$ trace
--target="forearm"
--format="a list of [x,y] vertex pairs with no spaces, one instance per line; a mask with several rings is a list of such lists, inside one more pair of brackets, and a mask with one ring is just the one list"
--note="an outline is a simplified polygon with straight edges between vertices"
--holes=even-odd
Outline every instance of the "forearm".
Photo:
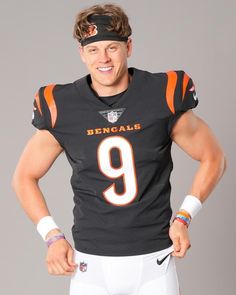
[[40,219],[45,216],[50,215],[47,205],[38,184],[38,181],[29,177],[19,177],[15,176],[13,180],[13,187],[16,193],[18,199],[22,207],[34,224],[37,224]]
[[198,169],[196,173],[192,184],[190,189],[189,194],[193,195],[199,198],[202,203],[205,201],[221,178],[224,172],[226,167],[226,163],[225,158],[223,154],[219,154],[217,157],[210,159],[202,160]]

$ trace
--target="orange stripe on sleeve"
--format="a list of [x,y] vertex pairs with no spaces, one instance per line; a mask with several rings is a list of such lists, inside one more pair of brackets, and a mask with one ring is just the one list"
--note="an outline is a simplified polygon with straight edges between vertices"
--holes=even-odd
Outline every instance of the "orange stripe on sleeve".
[[186,73],[184,73],[183,82],[183,87],[182,94],[183,92],[182,100],[183,100],[185,95],[187,86],[190,78]]
[[167,72],[167,83],[166,94],[166,98],[167,104],[169,108],[173,114],[175,113],[174,100],[174,95],[177,83],[177,73],[174,71],[171,71]]
[[35,97],[36,104],[39,111],[42,117],[42,111],[39,97],[39,93],[37,93]]
[[52,85],[48,85],[44,90],[44,96],[50,112],[51,116],[52,129],[53,128],[54,128],[56,122],[57,116],[57,109],[55,101],[53,94],[53,90],[55,86],[53,83]]

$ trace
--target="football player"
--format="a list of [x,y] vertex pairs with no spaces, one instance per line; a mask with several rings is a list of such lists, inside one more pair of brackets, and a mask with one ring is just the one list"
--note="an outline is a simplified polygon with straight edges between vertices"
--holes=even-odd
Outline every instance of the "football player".
[[[125,294],[130,295],[179,295],[179,286],[175,266],[174,257],[184,257],[190,246],[188,227],[223,174],[225,167],[225,159],[224,154],[215,137],[205,122],[193,113],[192,109],[199,105],[194,83],[187,73],[181,70],[153,73],[134,68],[128,68],[127,61],[132,52],[131,28],[127,16],[121,8],[115,5],[107,4],[93,6],[80,12],[76,18],[74,29],[74,37],[78,40],[80,55],[88,70],[88,75],[68,84],[52,84],[40,87],[35,97],[32,123],[38,129],[27,144],[21,156],[13,178],[13,185],[21,204],[48,246],[46,262],[49,274],[71,276],[70,294],[91,295]],[[74,245],[70,244],[52,217],[38,183],[63,150],[72,168],[71,183],[74,195],[74,224],[72,229]],[[180,208],[170,223],[172,212],[170,205],[170,197],[171,191],[170,176],[173,166],[171,155],[171,147],[173,142],[194,159],[199,161],[199,167]]]

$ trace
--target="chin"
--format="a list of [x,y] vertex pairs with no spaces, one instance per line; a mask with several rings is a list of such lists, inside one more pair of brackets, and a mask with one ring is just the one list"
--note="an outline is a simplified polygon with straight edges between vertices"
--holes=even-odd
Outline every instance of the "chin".
[[102,82],[104,83],[100,83],[100,85],[106,87],[110,87],[115,86],[115,83],[106,83]]
[[116,81],[114,80],[109,80],[103,79],[102,81],[98,81],[99,84],[103,86],[112,86],[116,84]]

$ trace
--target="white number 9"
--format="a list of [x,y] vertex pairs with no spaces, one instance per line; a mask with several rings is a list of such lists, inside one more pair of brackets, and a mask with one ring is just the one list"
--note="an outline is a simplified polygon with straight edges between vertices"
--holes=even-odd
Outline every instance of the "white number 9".
[[[109,178],[115,179],[123,176],[124,186],[124,191],[122,194],[118,194],[115,189],[115,185],[114,183],[106,189],[103,193],[105,199],[110,203],[117,206],[122,206],[126,205],[130,203],[134,200],[136,196],[138,191],[134,160],[133,151],[131,144],[125,138],[118,136],[111,136],[103,140],[98,147],[98,164],[100,169],[103,174]],[[111,155],[111,151],[114,147],[119,150],[121,164],[119,168],[112,167]]]

